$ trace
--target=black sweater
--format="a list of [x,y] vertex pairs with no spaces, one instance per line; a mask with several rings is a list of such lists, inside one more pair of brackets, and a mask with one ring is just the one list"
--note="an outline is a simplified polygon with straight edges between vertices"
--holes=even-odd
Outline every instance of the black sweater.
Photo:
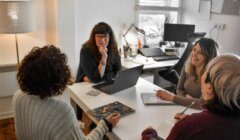
[[[110,62],[109,58],[109,57],[108,57],[104,75],[101,79],[101,77],[98,68],[101,58],[101,54],[99,52],[98,57],[100,59],[95,58],[94,52],[93,51],[90,47],[85,44],[84,44],[80,52],[80,61],[77,75],[76,82],[81,82],[83,81],[83,77],[86,76],[93,82],[96,83],[110,80],[115,77],[117,73],[121,68],[121,59],[119,55],[114,56]],[[107,55],[109,56],[109,54]]]

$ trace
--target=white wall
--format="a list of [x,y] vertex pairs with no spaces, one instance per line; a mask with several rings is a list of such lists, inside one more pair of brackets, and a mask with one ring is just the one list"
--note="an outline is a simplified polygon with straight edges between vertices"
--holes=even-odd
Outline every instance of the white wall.
[[102,21],[108,23],[112,28],[115,34],[115,36],[118,42],[120,48],[121,33],[124,29],[129,27],[131,23],[134,23],[136,19],[135,4],[135,0],[79,0],[77,4],[78,5],[77,10],[77,44],[75,53],[76,59],[75,58],[76,64],[75,70],[77,70],[78,65],[79,61],[80,48],[81,48],[83,43],[84,43],[89,39],[91,30],[92,30],[93,26]]
[[183,12],[182,23],[193,24],[197,25],[196,26],[196,31],[200,31],[207,32],[207,36],[209,37],[209,33],[211,28],[217,23],[221,23],[226,24],[226,28],[224,30],[220,30],[219,33],[218,40],[217,37],[217,30],[213,30],[212,33],[212,38],[216,40],[220,43],[221,47],[220,51],[223,53],[233,53],[239,55],[240,55],[240,38],[239,40],[240,32],[240,16],[232,15],[228,15],[212,13],[210,19],[204,19],[198,16],[198,15],[195,11],[197,10],[192,6],[199,0],[183,0]]
[[[19,46],[20,60],[35,46],[41,46],[48,44],[57,44],[56,27],[56,0],[34,0],[35,4],[36,24],[36,29],[34,32],[21,34],[18,35]],[[12,115],[12,95],[18,88],[16,80],[16,72],[0,72],[0,119],[3,118],[8,117]],[[7,64],[16,64],[17,62],[15,44],[14,35],[0,34],[0,66]]]
[[77,5],[77,0],[58,0],[57,5],[57,21],[58,39],[58,45],[61,50],[67,55],[68,59],[68,63],[70,67],[72,70],[72,74],[75,75],[74,72],[76,68],[75,56],[76,40],[77,25],[76,21],[76,17],[77,11],[76,13]]
[[[18,35],[19,41],[20,60],[35,46],[42,46],[48,44],[53,44],[59,46],[67,55],[69,64],[72,70],[73,76],[75,76],[78,67],[79,59],[79,54],[81,46],[89,37],[91,30],[95,24],[101,21],[109,23],[112,27],[115,33],[117,40],[121,40],[120,35],[123,29],[128,27],[132,23],[135,21],[135,0],[65,0],[35,0],[36,18],[36,31],[30,33],[22,34]],[[0,90],[0,94],[5,95],[7,91],[8,97],[0,97],[0,119],[7,117],[12,114],[11,105],[12,95],[17,88],[15,76],[16,72],[9,72],[5,73],[1,73],[0,77],[0,81],[8,84],[9,88],[4,87],[0,87],[0,88],[5,90]],[[0,34],[0,65],[8,64],[12,64],[16,63],[16,53],[13,35],[4,35]]]

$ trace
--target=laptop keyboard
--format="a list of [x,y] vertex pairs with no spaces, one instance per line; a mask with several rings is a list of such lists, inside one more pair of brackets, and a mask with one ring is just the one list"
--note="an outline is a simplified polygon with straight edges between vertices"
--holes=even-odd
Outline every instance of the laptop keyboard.
[[165,55],[163,56],[154,57],[152,58],[156,61],[162,61],[175,60],[179,59],[177,56],[173,55]]

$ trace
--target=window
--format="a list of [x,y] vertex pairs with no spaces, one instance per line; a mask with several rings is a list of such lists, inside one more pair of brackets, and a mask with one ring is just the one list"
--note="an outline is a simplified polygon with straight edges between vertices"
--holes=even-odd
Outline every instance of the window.
[[181,4],[181,0],[138,0],[137,4],[138,14],[138,27],[145,30],[145,36],[143,36],[143,40],[144,44],[146,44],[151,47],[158,46],[160,41],[164,40],[163,39],[164,27],[164,23],[178,23],[180,16]]

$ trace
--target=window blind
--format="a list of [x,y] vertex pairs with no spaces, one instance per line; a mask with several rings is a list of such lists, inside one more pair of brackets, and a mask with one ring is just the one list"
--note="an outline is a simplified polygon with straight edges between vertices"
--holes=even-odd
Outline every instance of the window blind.
[[180,5],[180,0],[139,0],[138,3],[139,6],[150,6],[165,7],[179,7]]

